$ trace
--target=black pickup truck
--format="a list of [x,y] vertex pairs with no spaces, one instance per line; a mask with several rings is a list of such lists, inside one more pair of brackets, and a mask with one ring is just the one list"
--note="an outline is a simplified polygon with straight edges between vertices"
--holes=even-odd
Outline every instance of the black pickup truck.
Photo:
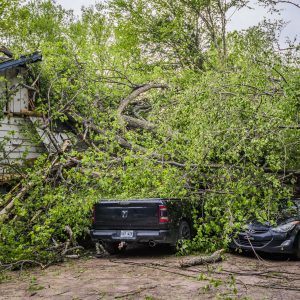
[[192,221],[193,211],[200,205],[188,200],[174,199],[164,199],[156,198],[154,199],[122,200],[102,200],[94,206],[93,213],[93,224],[90,232],[93,241],[100,242],[107,251],[111,254],[117,253],[121,247],[130,243],[145,243],[152,247],[158,244],[167,244],[175,248],[178,241],[191,238],[194,234],[193,230]]

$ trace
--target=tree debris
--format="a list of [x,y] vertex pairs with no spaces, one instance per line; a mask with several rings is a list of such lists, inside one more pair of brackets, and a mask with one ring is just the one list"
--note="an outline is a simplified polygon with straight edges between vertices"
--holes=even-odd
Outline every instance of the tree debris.
[[180,262],[180,267],[183,268],[189,267],[197,265],[209,264],[219,262],[223,260],[223,256],[222,256],[225,251],[224,249],[221,249],[214,252],[214,253],[208,256],[203,256],[197,257]]

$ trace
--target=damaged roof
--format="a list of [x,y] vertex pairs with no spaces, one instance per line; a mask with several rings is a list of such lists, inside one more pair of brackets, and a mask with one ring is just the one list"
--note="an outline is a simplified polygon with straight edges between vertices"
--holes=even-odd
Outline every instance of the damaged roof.
[[0,63],[0,72],[2,72],[8,69],[9,69],[22,66],[22,67],[26,65],[27,64],[36,63],[34,62],[41,61],[42,59],[42,54],[39,52],[34,52],[33,54],[25,56],[21,56],[20,58],[15,60],[13,59],[8,60],[4,62]]

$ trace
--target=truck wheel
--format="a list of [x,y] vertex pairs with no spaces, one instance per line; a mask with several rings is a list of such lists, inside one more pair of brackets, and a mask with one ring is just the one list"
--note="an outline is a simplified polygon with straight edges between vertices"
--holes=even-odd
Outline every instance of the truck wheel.
[[300,260],[300,234],[298,234],[296,245],[295,249],[296,248],[295,254],[297,259]]
[[191,232],[189,224],[186,221],[182,220],[179,225],[176,238],[175,243],[169,244],[169,247],[170,251],[176,253],[181,246],[183,241],[191,239]]
[[113,242],[105,242],[102,244],[104,249],[110,254],[112,255],[115,254],[119,253],[120,251],[118,247],[119,245],[119,243]]
[[178,241],[188,240],[191,239],[191,230],[189,225],[188,222],[184,221],[181,221],[179,226],[178,233]]

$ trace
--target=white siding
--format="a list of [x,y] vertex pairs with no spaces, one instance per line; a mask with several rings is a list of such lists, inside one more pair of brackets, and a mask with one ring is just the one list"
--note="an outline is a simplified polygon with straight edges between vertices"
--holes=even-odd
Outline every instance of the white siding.
[[42,145],[36,145],[32,142],[32,138],[28,132],[28,128],[32,128],[34,131],[34,127],[29,118],[15,117],[11,117],[5,116],[3,120],[0,123],[0,144],[4,143],[4,151],[1,151],[0,156],[0,175],[10,173],[13,171],[6,167],[12,163],[17,164],[22,164],[24,160],[37,158],[41,153],[45,151],[45,147]]
[[6,99],[7,104],[3,107],[4,112],[15,113],[20,113],[23,109],[29,110],[29,104],[28,89],[20,85],[24,81],[22,77],[22,73],[24,73],[24,69],[20,68],[8,70],[4,73],[4,77],[6,80],[6,82],[3,82],[0,86],[1,91],[0,92],[3,96],[3,89],[6,89],[6,93],[4,95],[13,91],[14,91],[13,95],[10,95],[9,99]]

